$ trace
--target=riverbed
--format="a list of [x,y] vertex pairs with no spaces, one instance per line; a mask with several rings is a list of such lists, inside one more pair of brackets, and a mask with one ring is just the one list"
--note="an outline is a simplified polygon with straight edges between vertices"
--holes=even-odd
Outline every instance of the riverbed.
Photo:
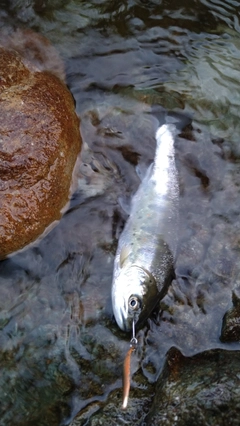
[[[240,350],[239,342],[225,343],[220,339],[224,314],[232,307],[233,292],[240,296],[240,236],[240,166],[240,123],[239,119],[240,97],[240,55],[239,26],[240,8],[236,1],[155,1],[133,0],[125,1],[35,0],[1,1],[0,28],[30,28],[48,38],[64,61],[67,84],[75,99],[83,145],[77,164],[75,189],[67,211],[52,230],[30,247],[0,262],[0,356],[1,364],[0,387],[0,425],[48,426],[69,425],[78,414],[80,425],[93,424],[94,414],[106,406],[114,394],[113,412],[119,415],[117,424],[133,424],[135,414],[142,425],[154,391],[154,386],[161,372],[167,351],[174,345],[186,356],[192,356],[206,350],[218,348]],[[175,268],[176,277],[158,308],[139,333],[139,348],[133,360],[133,403],[136,409],[124,419],[121,413],[122,383],[122,363],[128,349],[130,336],[119,330],[113,317],[111,302],[111,283],[114,257],[118,239],[128,215],[121,206],[130,201],[140,182],[136,167],[147,168],[154,156],[156,127],[165,122],[177,122],[181,129],[176,139],[176,158],[180,182],[180,222],[178,251]]]

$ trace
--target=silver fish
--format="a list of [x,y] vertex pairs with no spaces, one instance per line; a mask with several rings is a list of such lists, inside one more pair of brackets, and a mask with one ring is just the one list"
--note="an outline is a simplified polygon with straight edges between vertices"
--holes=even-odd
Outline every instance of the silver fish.
[[114,267],[112,287],[112,303],[114,315],[118,325],[122,330],[131,331],[133,319],[138,328],[148,317],[158,302],[165,294],[174,275],[174,261],[176,253],[178,228],[179,194],[178,175],[175,163],[174,137],[176,133],[176,127],[170,124],[159,127],[156,133],[156,151],[154,161],[150,166],[131,203],[131,212],[120,237],[114,263]]

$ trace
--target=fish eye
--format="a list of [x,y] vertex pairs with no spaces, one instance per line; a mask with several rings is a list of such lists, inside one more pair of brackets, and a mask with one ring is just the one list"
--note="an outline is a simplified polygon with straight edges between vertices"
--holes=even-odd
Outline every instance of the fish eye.
[[139,298],[135,295],[131,295],[133,296],[130,296],[128,301],[129,309],[132,311],[137,311],[140,307],[140,303]]

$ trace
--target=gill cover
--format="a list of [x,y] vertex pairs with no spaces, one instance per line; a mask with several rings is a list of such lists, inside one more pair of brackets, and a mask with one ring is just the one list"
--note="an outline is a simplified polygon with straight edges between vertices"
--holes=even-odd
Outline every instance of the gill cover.
[[[136,328],[142,327],[141,326],[146,320],[150,315],[152,311],[156,305],[158,301],[159,295],[159,290],[155,279],[153,275],[148,271],[142,267],[138,267],[142,272],[144,279],[142,287],[143,287],[142,297],[140,301],[140,307],[138,312],[132,310],[134,316]],[[132,300],[134,296],[133,294],[129,299],[129,301],[132,305]]]

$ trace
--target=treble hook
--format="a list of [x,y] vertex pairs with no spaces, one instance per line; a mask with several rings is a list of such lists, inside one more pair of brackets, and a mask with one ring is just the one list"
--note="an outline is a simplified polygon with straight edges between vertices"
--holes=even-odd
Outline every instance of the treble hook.
[[127,407],[130,388],[131,372],[130,370],[131,354],[136,350],[138,341],[135,335],[135,321],[133,318],[132,331],[132,337],[130,341],[130,347],[125,358],[123,368],[123,401],[122,408],[124,409]]

